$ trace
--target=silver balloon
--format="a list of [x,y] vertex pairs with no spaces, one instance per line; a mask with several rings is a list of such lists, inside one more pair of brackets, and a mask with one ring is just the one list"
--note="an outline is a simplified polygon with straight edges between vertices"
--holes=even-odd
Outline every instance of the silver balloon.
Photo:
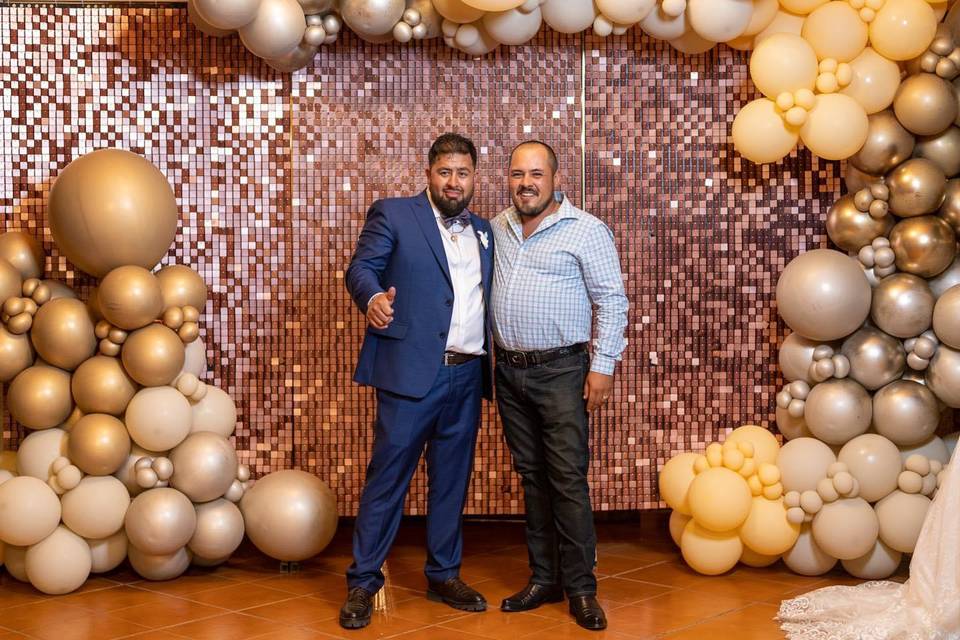
[[174,469],[169,485],[186,495],[192,502],[205,502],[222,497],[236,478],[238,465],[236,452],[226,438],[211,432],[200,431],[190,434],[183,442],[173,449],[169,457]]
[[147,554],[132,546],[128,546],[128,555],[131,565],[138,574],[149,580],[170,580],[179,576],[189,567],[192,554],[184,546],[170,553],[162,554]]
[[[809,376],[809,370],[812,363],[813,353],[816,348],[825,343],[806,338],[797,333],[793,332],[786,337],[779,350],[779,365],[784,378],[789,381],[803,380],[809,384],[814,382]],[[831,347],[837,343],[828,343]]]
[[947,405],[954,408],[960,408],[960,352],[949,347],[941,345],[932,359],[926,373],[926,380],[928,388],[943,402]]
[[244,524],[242,515],[238,507],[233,503],[224,499],[219,499],[196,505],[197,519],[196,530],[187,547],[200,558],[220,559],[233,553],[242,541],[244,534]]
[[860,384],[850,379],[830,379],[813,387],[805,402],[804,418],[811,433],[827,444],[840,445],[867,431],[871,423],[872,405],[870,396]]
[[933,136],[926,136],[919,138],[914,153],[918,157],[929,159],[940,167],[948,178],[960,174],[960,128],[952,126],[941,133]]
[[906,367],[906,355],[902,342],[875,328],[865,326],[845,340],[841,348],[841,354],[847,357],[850,364],[850,377],[858,382],[868,390],[876,390],[900,378]]
[[196,513],[189,499],[182,493],[171,488],[155,488],[138,495],[132,502],[126,513],[125,520],[125,527],[131,547],[129,551],[132,559],[133,547],[144,553],[151,555],[171,554],[188,543],[196,530]]
[[925,280],[915,275],[904,273],[897,273],[883,279],[875,288],[871,308],[871,317],[876,326],[886,333],[901,338],[911,338],[919,335],[931,327],[935,298]]
[[873,398],[873,425],[877,432],[899,446],[908,446],[922,443],[935,433],[940,420],[939,404],[936,397],[926,385],[906,380],[898,380],[880,389]]

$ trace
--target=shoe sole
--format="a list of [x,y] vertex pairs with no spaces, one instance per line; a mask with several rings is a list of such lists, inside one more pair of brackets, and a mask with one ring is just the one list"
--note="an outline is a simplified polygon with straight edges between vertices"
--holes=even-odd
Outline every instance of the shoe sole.
[[564,597],[562,596],[549,598],[542,601],[536,605],[524,608],[514,608],[501,604],[500,611],[511,613],[518,612],[524,612],[534,610],[546,604],[560,603],[564,601]]
[[485,603],[474,604],[456,603],[447,599],[436,593],[431,591],[427,591],[426,594],[427,599],[431,601],[443,603],[455,609],[470,612],[481,612],[487,610],[487,604]]
[[370,622],[370,618],[366,618],[354,619],[347,620],[340,618],[339,623],[342,628],[349,629],[359,629],[368,626]]

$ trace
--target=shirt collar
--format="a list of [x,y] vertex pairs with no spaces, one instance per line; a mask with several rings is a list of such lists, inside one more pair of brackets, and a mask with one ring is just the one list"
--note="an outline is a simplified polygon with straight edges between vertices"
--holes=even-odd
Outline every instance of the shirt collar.
[[[565,219],[578,217],[575,209],[565,194],[558,210],[543,219],[531,237],[552,226],[561,220]],[[507,211],[507,219],[511,228],[519,239],[523,240],[521,218],[515,206],[512,205]]]

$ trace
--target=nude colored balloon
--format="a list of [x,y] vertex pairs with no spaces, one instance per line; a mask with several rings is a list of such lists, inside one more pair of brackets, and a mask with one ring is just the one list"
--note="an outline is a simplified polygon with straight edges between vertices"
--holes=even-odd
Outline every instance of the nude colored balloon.
[[70,388],[71,377],[69,373],[58,368],[36,364],[19,373],[9,385],[7,400],[8,409],[15,420],[29,429],[43,429],[59,425],[65,421],[73,409],[73,404]]
[[685,11],[676,16],[670,15],[663,11],[662,4],[657,4],[640,24],[641,30],[657,39],[670,40],[682,37],[688,28]]
[[955,408],[960,408],[960,352],[947,346],[941,345],[932,359],[926,373],[926,383],[928,387],[939,399],[949,406]]
[[524,12],[518,9],[514,9],[498,13],[487,13],[482,20],[483,24],[489,34],[499,42],[509,45],[521,45],[533,38],[539,30],[542,22],[541,10],[537,8],[530,12]]
[[34,545],[53,533],[60,521],[61,507],[59,498],[46,482],[30,476],[17,476],[0,485],[0,541],[8,545],[23,546]]
[[902,338],[911,338],[919,335],[931,327],[934,304],[934,297],[925,281],[917,276],[907,273],[897,273],[883,279],[875,289],[871,311],[871,318],[878,328],[890,335]]
[[88,414],[81,418],[71,430],[68,442],[68,456],[72,463],[88,474],[103,476],[111,474],[118,470],[129,454],[131,443],[127,430],[123,423],[115,417],[105,414]]
[[5,545],[4,560],[7,571],[11,577],[21,582],[25,583],[29,582],[26,572],[25,562],[27,547],[23,546]]
[[872,45],[880,54],[894,61],[908,60],[922,54],[935,36],[937,25],[937,19],[933,10],[925,0],[886,0],[869,27],[869,34]]
[[356,33],[366,35],[379,35],[391,32],[395,24],[401,20],[405,7],[404,0],[341,0],[340,13],[345,23]]
[[827,554],[817,545],[812,533],[811,524],[807,523],[802,525],[800,534],[795,545],[782,556],[786,566],[796,573],[808,576],[816,576],[821,575],[829,571],[835,566],[837,559]]
[[868,433],[859,436],[846,443],[840,451],[837,460],[847,465],[850,474],[858,481],[860,489],[859,496],[869,502],[875,502],[897,488],[897,478],[901,470],[901,463],[899,451],[894,443],[882,435]]
[[260,0],[193,0],[197,11],[205,21],[216,28],[224,30],[236,30],[252,22],[256,16],[260,4]]
[[956,234],[947,222],[936,216],[921,216],[902,220],[890,231],[891,247],[896,257],[896,267],[901,271],[927,278],[940,274],[952,263],[956,254]]
[[753,0],[687,0],[687,15],[690,26],[704,39],[715,42],[724,42],[735,38],[744,33],[750,23],[753,12]]
[[77,368],[73,375],[71,383],[72,394],[79,408],[85,413],[103,413],[115,415],[122,415],[137,389],[136,383],[127,375],[118,359],[99,355],[87,360]]
[[810,43],[819,59],[832,58],[840,62],[849,62],[858,56],[866,46],[868,38],[868,28],[855,10],[847,2],[833,1],[819,6],[809,14],[802,28],[802,37]]
[[894,99],[893,108],[900,123],[907,129],[917,135],[934,135],[943,131],[952,124],[958,116],[958,102],[952,85],[934,74],[921,73],[907,77],[901,84]]
[[[199,12],[196,7],[196,0],[187,0],[187,13],[189,21],[201,32],[211,37],[220,38],[227,36],[234,32],[230,29],[221,29],[209,23]],[[124,558],[126,552],[124,550]]]
[[205,378],[207,371],[206,350],[205,345],[202,339],[198,338],[185,346],[185,353],[184,364],[177,376],[186,373],[191,373],[201,379]]
[[192,424],[191,431],[196,432],[201,431],[212,432],[227,438],[233,434],[237,420],[236,405],[230,396],[218,388],[207,384],[207,393],[199,402],[191,403],[192,409]]
[[89,546],[92,560],[91,573],[103,573],[111,571],[120,565],[127,558],[128,541],[125,533],[122,529],[113,535],[102,539],[87,539],[86,541]]
[[67,455],[68,434],[61,428],[50,428],[30,433],[21,443],[16,458],[16,472],[21,476],[30,476],[45,482],[49,480],[52,474],[51,466],[55,459]]
[[26,552],[25,563],[26,572],[32,585],[41,592],[52,595],[60,595],[72,592],[82,586],[89,576],[92,565],[92,559],[89,547],[83,539],[65,527],[61,526],[40,542],[30,547]]
[[97,345],[93,321],[84,303],[76,299],[61,298],[48,302],[41,306],[34,317],[31,335],[33,345],[40,357],[49,364],[68,371],[75,369],[78,365],[95,353]]
[[695,476],[693,465],[699,455],[692,452],[684,452],[674,456],[663,466],[658,476],[659,497],[678,513],[685,515],[690,515],[690,507],[688,499],[689,488]]
[[168,451],[182,442],[190,432],[191,422],[191,409],[188,401],[180,392],[171,387],[153,387],[139,390],[131,400],[126,411],[124,421],[133,441],[145,449],[156,451]]
[[809,111],[806,121],[800,129],[800,137],[804,144],[815,154],[825,159],[836,160],[848,158],[857,152],[863,145],[867,138],[868,130],[868,118],[862,107],[852,98],[845,94],[818,94],[813,109]]
[[187,547],[198,556],[205,558],[222,558],[233,553],[243,540],[244,532],[244,526],[243,517],[238,507],[233,503],[224,499],[218,499],[211,502],[196,505],[197,519],[196,530]]
[[817,59],[813,48],[802,37],[788,33],[778,33],[770,36],[757,45],[750,59],[750,76],[757,88],[767,97],[774,101],[783,92],[793,93],[802,88],[813,89],[818,73]]
[[823,343],[819,341],[811,340],[793,332],[788,335],[780,346],[778,360],[780,369],[785,379],[790,382],[800,380],[813,383],[809,376],[809,371],[814,350]]
[[698,55],[706,52],[712,49],[716,44],[716,42],[705,38],[698,34],[690,25],[688,19],[688,28],[686,32],[678,38],[672,39],[669,42],[672,47],[681,52],[688,55]]
[[280,560],[299,561],[316,555],[329,543],[335,532],[338,518],[335,496],[324,482],[312,475],[301,471],[287,470],[272,473],[260,479],[244,495],[240,503],[247,534],[256,547],[269,556]]
[[871,289],[866,277],[857,262],[840,252],[824,249],[817,249],[799,255],[790,262],[781,274],[777,284],[776,295],[779,313],[794,331],[810,339],[825,341],[835,340],[849,335],[861,325],[869,313],[871,297]]
[[900,378],[906,367],[906,354],[902,342],[875,328],[865,326],[849,337],[842,345],[841,352],[850,362],[850,377],[870,391],[876,390]]
[[921,494],[910,494],[897,490],[878,502],[876,506],[876,512],[879,522],[879,531],[880,539],[892,549],[905,553],[913,553],[918,537],[931,502],[929,498]]
[[122,482],[131,496],[135,497],[144,491],[144,488],[139,485],[136,480],[136,472],[135,465],[141,457],[149,457],[153,458],[165,456],[167,452],[157,452],[144,449],[135,443],[133,443],[127,459],[113,475]]
[[28,334],[13,334],[7,331],[4,327],[0,326],[0,383],[9,382],[21,372],[34,363],[34,351]]
[[748,103],[738,112],[734,120],[731,132],[736,150],[747,159],[759,164],[779,161],[793,150],[799,138],[799,131],[785,124],[773,101],[762,98]]
[[131,565],[135,572],[146,579],[159,581],[166,580],[171,580],[181,575],[189,566],[191,559],[191,554],[188,549],[182,547],[172,552],[163,554],[148,554],[143,552],[131,545],[128,549],[128,556]]
[[190,501],[184,494],[171,488],[155,488],[138,495],[130,504],[125,517],[125,527],[131,545],[141,551],[153,555],[169,554],[186,545],[195,532],[196,524],[196,513]]
[[879,522],[873,509],[863,498],[845,498],[827,504],[815,515],[812,524],[813,537],[817,544],[826,554],[841,559],[853,559],[861,557],[873,549],[879,533]]
[[[915,137],[901,125],[892,111],[884,110],[869,116],[867,138],[860,150],[849,158],[849,164],[864,172],[876,176],[884,174],[911,157],[915,146]],[[848,185],[850,192],[854,193],[858,190]]]
[[892,575],[899,567],[902,557],[901,552],[894,550],[878,539],[873,549],[865,555],[855,559],[842,561],[842,565],[847,572],[856,577],[869,580],[877,580],[884,579]]
[[62,498],[62,521],[70,530],[84,538],[99,539],[111,537],[123,528],[125,515],[130,503],[130,497],[123,483],[113,476],[87,476],[82,479],[77,487],[65,493]]
[[[432,0],[436,10],[446,19],[461,24],[473,22],[483,17],[484,11],[469,5],[460,0]],[[558,18],[564,16],[564,10],[570,15],[580,7],[578,5],[571,9],[556,7]],[[556,0],[548,0],[546,4],[568,4],[567,0],[560,2]],[[590,4],[590,10],[593,11],[593,0],[587,0],[586,4]],[[594,14],[587,25],[576,31],[581,31],[592,23]],[[569,2],[569,4],[577,4],[576,2]]]
[[38,278],[42,277],[45,259],[43,251],[36,239],[30,234],[20,231],[10,231],[0,234],[0,259],[6,260],[17,269],[23,279]]
[[871,47],[867,47],[849,63],[853,72],[853,78],[850,84],[840,90],[841,93],[849,96],[858,102],[868,114],[874,114],[888,108],[892,103],[897,90],[900,84],[900,69],[896,63],[879,54]]
[[[597,9],[611,21],[616,24],[630,25],[642,21],[658,3],[657,0],[595,0]],[[475,5],[475,1],[465,0],[469,3]],[[688,11],[690,6],[688,1]]]
[[826,476],[829,466],[837,461],[836,456],[828,445],[814,438],[802,437],[786,442],[780,449],[776,463],[781,472],[781,481],[785,491],[800,491],[815,490],[818,482]]
[[297,48],[301,41],[306,30],[305,15],[296,0],[260,0],[257,14],[251,22],[239,29],[239,35],[245,46],[256,55],[268,59],[279,58]]
[[172,189],[163,174],[147,160],[133,153],[117,149],[104,149],[89,153],[71,162],[58,176],[51,189],[49,201],[50,229],[60,252],[87,273],[101,277],[114,267],[131,264],[152,268],[166,252],[175,237],[178,221],[178,208]]
[[193,502],[206,502],[222,497],[236,478],[238,462],[236,453],[230,443],[223,437],[215,433],[200,431],[191,434],[171,452],[170,457],[174,471],[170,481],[170,486],[182,492]]
[[160,324],[152,324],[130,334],[123,346],[122,355],[123,366],[132,379],[145,386],[159,386],[171,383],[183,367],[185,355],[183,342],[174,331]]
[[159,317],[165,308],[159,279],[146,269],[133,265],[114,268],[101,281],[98,291],[99,304],[105,318],[114,325],[124,330],[134,330],[149,324]]
[[704,575],[719,575],[733,568],[741,556],[743,548],[742,541],[735,531],[718,533],[700,526],[695,520],[691,520],[685,527],[681,540],[681,549],[684,559],[691,568]]

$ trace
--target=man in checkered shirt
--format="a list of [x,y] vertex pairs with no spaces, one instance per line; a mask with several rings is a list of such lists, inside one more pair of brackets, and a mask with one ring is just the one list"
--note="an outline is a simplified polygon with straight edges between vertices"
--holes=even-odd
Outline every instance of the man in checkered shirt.
[[[611,231],[602,221],[575,207],[554,189],[558,166],[555,151],[539,140],[521,143],[511,154],[508,180],[513,205],[491,221],[496,249],[492,301],[496,354],[496,395],[506,438],[524,489],[526,510],[526,535],[532,576],[526,588],[502,601],[502,611],[528,611],[548,602],[560,602],[566,592],[571,613],[583,628],[598,630],[606,627],[605,615],[596,598],[597,582],[594,573],[596,541],[588,488],[588,413],[603,405],[612,393],[614,368],[626,345],[627,303],[619,261]],[[596,310],[596,338],[589,352],[594,306]]]

